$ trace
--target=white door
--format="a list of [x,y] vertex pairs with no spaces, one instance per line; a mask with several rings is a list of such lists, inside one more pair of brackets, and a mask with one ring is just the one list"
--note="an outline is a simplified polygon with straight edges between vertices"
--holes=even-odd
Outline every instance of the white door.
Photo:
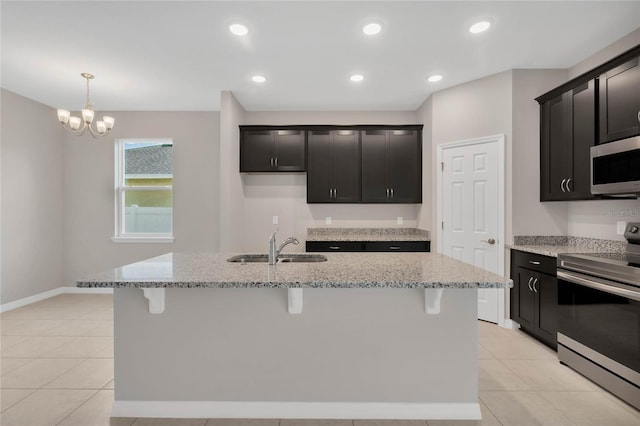
[[[495,273],[502,274],[500,256],[504,256],[501,227],[503,227],[501,210],[502,198],[499,194],[503,187],[500,170],[504,163],[499,157],[502,151],[497,138],[485,138],[474,141],[468,141],[443,147],[441,157],[441,252],[454,258]],[[498,289],[478,289],[478,315],[479,319],[498,323],[499,303]]]

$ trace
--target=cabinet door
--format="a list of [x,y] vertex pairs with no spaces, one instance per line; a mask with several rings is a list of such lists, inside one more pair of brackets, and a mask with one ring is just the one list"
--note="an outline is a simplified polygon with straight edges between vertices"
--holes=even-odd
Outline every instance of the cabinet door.
[[542,105],[541,116],[541,188],[540,201],[564,200],[566,192],[564,185],[571,176],[571,147],[569,135],[568,104],[568,92],[546,102]]
[[306,171],[305,152],[305,132],[302,130],[278,130],[274,132],[275,146],[274,159],[275,157],[275,169],[278,171],[287,171],[291,172],[298,171]]
[[389,169],[388,164],[389,157],[388,130],[368,130],[362,132],[362,201],[368,203],[385,203],[390,202],[390,188],[388,178],[388,173]]
[[557,277],[545,274],[537,274],[534,282],[533,289],[536,294],[538,303],[537,310],[536,328],[541,338],[545,340],[553,346],[557,345],[558,317],[558,288]]
[[421,203],[422,187],[421,162],[422,158],[421,149],[421,142],[419,139],[419,132],[410,130],[391,130],[389,133],[389,181],[391,192],[391,201],[395,203]]
[[307,203],[326,203],[333,202],[331,180],[331,172],[332,166],[331,161],[332,157],[331,152],[332,136],[330,131],[311,131],[309,134],[307,154],[308,155],[307,164]]
[[571,100],[570,107],[571,111],[572,169],[572,173],[570,179],[565,185],[568,190],[567,199],[590,199],[595,198],[590,191],[590,149],[595,143],[596,128],[595,125],[596,116],[595,103],[595,81],[592,80],[587,83],[575,88],[570,92]]
[[640,58],[636,58],[599,76],[599,86],[600,104],[599,117],[600,127],[599,144],[634,136],[640,134]]
[[265,131],[242,131],[241,136],[241,145],[240,147],[241,157],[240,172],[253,172],[274,171],[274,140],[273,131]]
[[333,202],[355,203],[361,201],[360,141],[359,140],[359,132],[352,130],[337,130],[331,132],[332,139],[331,150],[331,183],[333,190]]
[[536,294],[533,290],[532,284],[536,277],[537,273],[521,267],[516,267],[515,270],[516,275],[514,279],[514,286],[518,287],[515,296],[516,296],[514,301],[517,306],[516,315],[514,318],[522,327],[534,329],[536,324]]

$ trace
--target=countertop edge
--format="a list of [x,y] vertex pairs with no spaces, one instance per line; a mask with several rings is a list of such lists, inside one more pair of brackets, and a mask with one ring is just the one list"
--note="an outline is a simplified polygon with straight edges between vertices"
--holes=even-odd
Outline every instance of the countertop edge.
[[166,282],[115,282],[109,283],[101,282],[77,281],[77,287],[82,288],[195,288],[262,288],[266,289],[319,288],[333,288],[340,289],[347,288],[380,289],[384,288],[407,289],[450,289],[489,288],[512,288],[514,283],[510,280],[506,283],[496,282],[441,282],[419,283],[355,283],[351,282],[339,283],[258,283],[234,282],[190,282],[186,283]]

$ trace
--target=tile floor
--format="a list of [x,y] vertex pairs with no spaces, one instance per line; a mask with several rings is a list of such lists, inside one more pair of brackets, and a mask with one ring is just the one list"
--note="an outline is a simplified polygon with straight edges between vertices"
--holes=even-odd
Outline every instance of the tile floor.
[[218,420],[196,419],[182,420],[160,419],[109,418],[113,393],[113,334],[112,297],[108,295],[62,295],[0,315],[1,399],[0,425],[5,426],[170,426],[414,426],[445,426],[468,425],[501,426],[566,425],[605,426],[640,425],[640,413],[576,373],[559,364],[553,351],[519,331],[502,329],[492,324],[478,321],[479,337],[478,355],[479,371],[479,393],[483,417],[482,422],[428,421],[382,421]]

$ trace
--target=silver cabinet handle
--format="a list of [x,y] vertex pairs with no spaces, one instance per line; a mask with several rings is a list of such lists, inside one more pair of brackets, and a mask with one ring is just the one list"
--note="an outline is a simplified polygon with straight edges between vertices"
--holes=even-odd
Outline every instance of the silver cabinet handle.
[[533,291],[536,293],[538,293],[538,291],[536,287],[536,285],[538,282],[538,278],[535,278],[533,282]]
[[330,196],[330,198],[333,198],[333,189],[330,188],[329,190]]
[[272,156],[270,159],[270,163],[271,167],[274,167],[274,159]]
[[334,188],[333,190],[334,194],[334,199],[337,199],[337,189]]
[[386,190],[386,198],[390,198],[390,191],[388,187]]
[[528,281],[528,287],[530,291],[533,291],[532,286],[533,277],[530,277]]
[[[572,178],[568,178],[566,182],[565,186],[567,190],[567,192],[571,192],[572,190],[569,185],[572,180]],[[277,164],[277,158],[276,160],[276,166]]]
[[540,265],[540,262],[539,261],[535,261],[529,260],[528,262],[533,265]]
[[278,159],[276,156],[274,160],[275,167],[278,167]]
[[390,190],[391,198],[395,197],[394,196],[394,190],[392,187]]
[[389,249],[392,250],[400,250],[400,247],[398,246],[390,246]]
[[494,238],[490,238],[487,240],[480,240],[480,242],[489,243],[487,244],[493,245],[497,242],[496,241]]
[[334,250],[339,250],[342,248],[339,246],[330,246],[329,249]]
[[561,186],[561,188],[562,192],[566,192],[564,185],[565,185],[566,179],[563,179],[560,186]]
[[640,111],[639,109],[637,116],[639,123],[640,121]]

